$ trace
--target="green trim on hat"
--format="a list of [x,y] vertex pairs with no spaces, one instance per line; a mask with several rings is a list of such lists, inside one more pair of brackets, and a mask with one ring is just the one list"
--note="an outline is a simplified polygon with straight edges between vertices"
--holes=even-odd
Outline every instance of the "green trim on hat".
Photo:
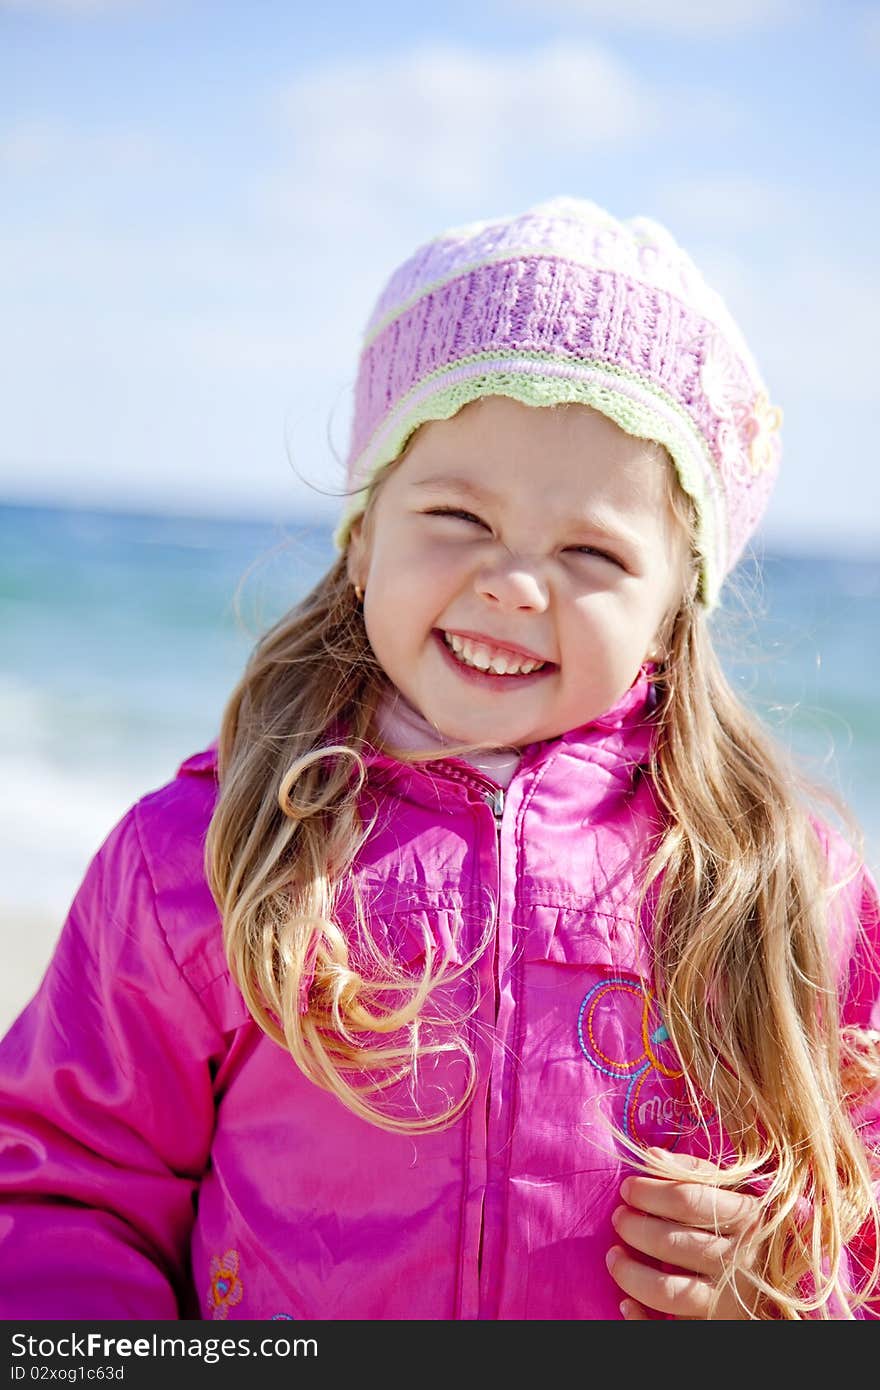
[[[416,429],[428,421],[450,419],[465,405],[484,396],[501,395],[533,407],[575,403],[592,406],[631,436],[663,445],[671,456],[683,491],[694,500],[697,514],[696,546],[700,559],[700,601],[708,611],[716,605],[721,583],[715,511],[706,488],[706,475],[717,476],[717,466],[702,436],[681,406],[671,397],[632,373],[601,361],[577,360],[538,354],[515,354],[515,359],[545,365],[552,361],[570,370],[586,369],[601,374],[602,381],[590,381],[567,376],[488,371],[445,385],[444,379],[466,367],[513,354],[495,352],[466,357],[422,380],[395,407],[351,471],[358,478],[364,461],[374,454],[361,486],[348,500],[332,539],[340,552],[346,549],[351,524],[365,509],[369,488],[381,470],[398,457]],[[630,381],[644,395],[654,395],[664,412],[673,412],[675,422],[646,402],[637,401],[615,389],[616,382]],[[436,389],[422,396],[427,382],[436,381]]]

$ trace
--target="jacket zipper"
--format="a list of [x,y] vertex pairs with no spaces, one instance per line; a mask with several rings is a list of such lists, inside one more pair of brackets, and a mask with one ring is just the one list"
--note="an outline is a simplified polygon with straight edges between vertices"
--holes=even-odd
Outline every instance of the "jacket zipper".
[[500,842],[501,827],[505,800],[505,794],[503,788],[498,787],[493,789],[488,799],[491,800],[493,813],[498,841]]
[[[499,955],[498,927],[501,896],[501,867],[500,846],[503,815],[506,802],[506,790],[476,775],[462,777],[459,769],[455,769],[459,780],[478,787],[481,795],[492,811],[496,834],[496,866],[497,870],[494,921],[495,933],[492,968],[495,1023],[497,1019],[500,999],[498,971]],[[485,1192],[480,1217],[480,1226],[477,1255],[477,1272],[478,1302],[481,1302],[481,1289],[485,1228]],[[488,1143],[492,1094],[491,1085],[491,1062],[490,1058],[490,1074],[487,1086],[484,1123]]]
[[[497,1023],[500,1000],[498,927],[501,896],[501,842],[502,821],[505,802],[505,792],[501,787],[491,789],[486,798],[490,804],[495,822],[497,874],[495,908],[495,933],[492,958],[494,1022]],[[482,1303],[481,1293],[485,1229],[485,1192],[481,1214],[477,1261],[478,1299]],[[488,1140],[492,1094],[491,1065],[490,1061],[490,1073],[486,1091],[485,1114],[485,1132]]]

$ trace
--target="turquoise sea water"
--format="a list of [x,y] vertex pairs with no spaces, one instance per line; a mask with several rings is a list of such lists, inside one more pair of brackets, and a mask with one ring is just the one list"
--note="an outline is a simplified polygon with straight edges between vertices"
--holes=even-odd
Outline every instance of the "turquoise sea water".
[[[305,521],[281,525],[141,516],[0,505],[0,907],[61,919],[90,855],[133,799],[172,776],[179,761],[213,738],[224,703],[257,633],[311,586],[334,556],[329,525]],[[847,798],[865,829],[868,857],[875,866],[880,858],[880,642],[880,559],[770,552],[762,557],[761,579],[748,563],[741,574],[756,615],[746,621],[735,604],[716,621],[722,660],[744,695],[823,779]]]

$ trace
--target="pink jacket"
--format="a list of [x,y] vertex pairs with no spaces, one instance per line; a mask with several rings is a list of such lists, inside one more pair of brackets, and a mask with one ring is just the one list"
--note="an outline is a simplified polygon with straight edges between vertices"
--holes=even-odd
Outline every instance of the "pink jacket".
[[[647,689],[642,678],[613,711],[593,724],[526,749],[506,791],[458,759],[413,769],[375,752],[364,791],[364,811],[379,817],[355,867],[358,884],[382,944],[415,964],[423,949],[423,932],[448,949],[458,913],[475,941],[490,912],[497,945],[456,988],[460,1002],[477,1005],[467,1029],[479,1063],[476,1095],[461,1120],[441,1132],[409,1137],[371,1127],[303,1077],[287,1054],[254,1025],[225,965],[219,919],[203,873],[203,841],[217,792],[214,750],[189,758],[172,782],[140,800],[113,830],[87,870],[40,990],[0,1044],[0,1313],[5,1319],[617,1319],[620,1296],[604,1265],[627,1157],[613,1126],[639,1141],[701,1151],[672,1054],[646,980],[646,930],[634,919],[635,883],[658,812],[641,764],[648,748]],[[876,894],[865,872],[839,894],[836,931],[846,1018],[880,1027],[880,938]],[[425,1098],[461,1087],[462,1064],[452,1059],[424,1072]]]

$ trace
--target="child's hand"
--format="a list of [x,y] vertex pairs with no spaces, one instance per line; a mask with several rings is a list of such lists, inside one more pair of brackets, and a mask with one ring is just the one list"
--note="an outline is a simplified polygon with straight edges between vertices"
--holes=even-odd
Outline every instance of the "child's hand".
[[[613,1278],[627,1296],[620,1306],[626,1320],[646,1320],[658,1313],[681,1319],[743,1319],[749,1316],[732,1287],[726,1287],[715,1310],[710,1315],[711,1295],[731,1266],[739,1237],[744,1233],[755,1234],[759,1204],[754,1196],[704,1183],[631,1175],[620,1185],[623,1204],[613,1212],[613,1226],[628,1248],[613,1246],[606,1261]],[[755,1241],[741,1244],[736,1260],[737,1269],[744,1270],[755,1264]],[[720,1171],[705,1160],[682,1157],[681,1162],[709,1174]],[[750,1297],[747,1280],[740,1280],[739,1290],[746,1303]],[[660,1269],[638,1258],[639,1253],[663,1264]]]

